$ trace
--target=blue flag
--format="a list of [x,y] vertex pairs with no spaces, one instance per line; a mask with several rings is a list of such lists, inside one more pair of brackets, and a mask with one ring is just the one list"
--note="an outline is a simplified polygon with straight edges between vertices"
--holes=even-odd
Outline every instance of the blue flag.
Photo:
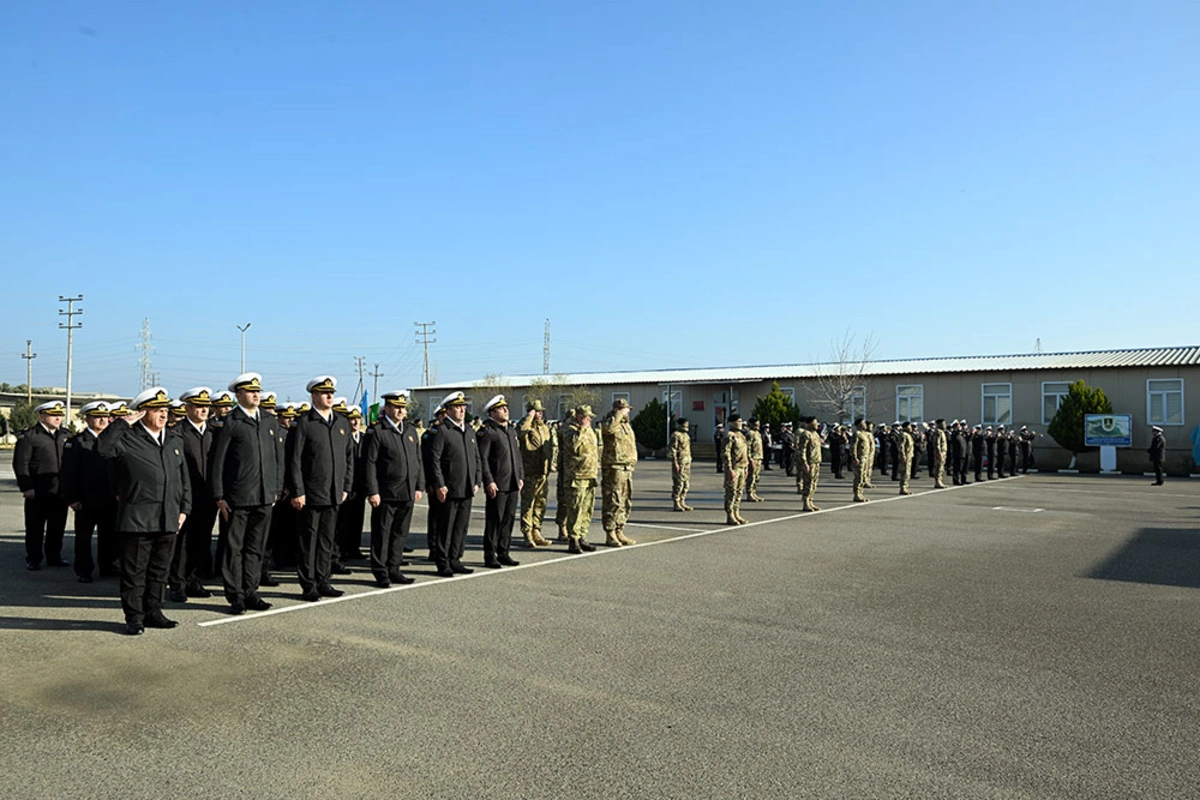
[[1193,462],[1200,465],[1200,425],[1197,425],[1194,429],[1191,435],[1191,440],[1194,446],[1192,453]]
[[360,407],[363,417],[364,425],[370,423],[369,411],[368,392],[364,390],[360,403]]

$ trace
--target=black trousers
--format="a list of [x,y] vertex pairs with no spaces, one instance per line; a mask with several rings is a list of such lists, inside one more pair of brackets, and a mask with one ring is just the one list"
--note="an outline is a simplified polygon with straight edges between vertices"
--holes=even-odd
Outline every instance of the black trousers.
[[299,514],[285,498],[276,503],[272,510],[267,546],[264,553],[263,568],[264,573],[269,569],[272,559],[276,568],[292,568],[296,567],[297,536]]
[[343,558],[357,555],[361,552],[362,534],[364,526],[366,500],[364,495],[357,495],[349,498],[338,507],[338,513],[336,541],[338,554]]
[[120,595],[122,608],[127,622],[142,622],[145,616],[160,612],[176,535],[171,533],[136,533],[122,532],[120,536],[121,542],[121,562]]
[[[77,576],[90,578],[98,560],[101,573],[109,574],[119,561],[121,556],[121,546],[115,530],[116,516],[116,507],[93,509],[82,508],[74,513],[74,569]],[[93,531],[96,535],[96,560],[93,559],[91,543]]]
[[1164,483],[1164,470],[1162,461],[1153,461],[1152,463],[1155,473],[1156,479],[1156,483],[1160,484]]
[[331,561],[335,540],[337,517],[337,506],[315,506],[306,505],[299,511],[298,522],[297,559],[297,573],[302,592],[309,593],[316,591],[318,587],[329,585]]
[[44,556],[47,562],[54,563],[62,560],[62,549],[67,518],[68,506],[64,499],[57,495],[36,496],[24,501],[24,515],[26,531],[25,539],[26,559],[28,563],[40,564]]
[[225,595],[230,602],[243,601],[248,597],[256,594],[261,576],[262,562],[271,513],[271,505],[233,507],[228,520],[226,544],[221,568]]
[[487,498],[485,508],[485,525],[483,541],[485,561],[493,561],[496,557],[509,555],[513,527],[519,503],[519,491],[498,491],[495,498]]
[[430,512],[433,516],[433,538],[430,556],[440,570],[447,566],[460,564],[464,550],[472,502],[473,497],[461,498],[449,498],[444,502],[439,502],[434,495],[430,498]]
[[370,561],[372,572],[378,580],[399,573],[410,528],[414,505],[412,502],[389,501],[381,501],[378,507],[372,509],[370,518],[371,530]]
[[204,576],[212,571],[212,532],[217,511],[214,505],[208,508],[194,508],[192,513],[187,518],[176,541],[169,574],[168,583],[171,589],[182,589],[189,585],[200,585]]
[[981,452],[972,454],[972,462],[975,482],[980,482],[983,478],[981,477],[984,454]]

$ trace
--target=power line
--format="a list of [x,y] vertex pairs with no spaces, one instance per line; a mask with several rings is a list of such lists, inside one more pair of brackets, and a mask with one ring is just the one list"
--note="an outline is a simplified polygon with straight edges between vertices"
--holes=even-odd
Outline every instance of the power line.
[[138,346],[140,350],[139,364],[140,368],[140,392],[152,386],[155,375],[152,371],[151,354],[156,351],[152,343],[152,335],[149,325],[148,318],[144,318],[140,334],[140,342]]
[[71,414],[72,359],[73,345],[73,331],[82,327],[82,323],[74,324],[73,320],[74,316],[83,314],[83,308],[75,309],[74,303],[83,301],[83,296],[73,297],[64,297],[59,295],[59,302],[66,302],[68,306],[67,310],[59,310],[59,316],[67,316],[67,324],[59,323],[59,329],[67,329],[67,337],[66,388],[66,408],[65,419],[70,426]]
[[550,344],[551,340],[550,331],[550,320],[547,318],[544,325],[543,363],[543,375],[550,375]]
[[365,357],[356,355],[355,359],[356,365],[356,369],[358,373],[358,383],[354,395],[354,404],[360,401],[364,387],[364,379]]

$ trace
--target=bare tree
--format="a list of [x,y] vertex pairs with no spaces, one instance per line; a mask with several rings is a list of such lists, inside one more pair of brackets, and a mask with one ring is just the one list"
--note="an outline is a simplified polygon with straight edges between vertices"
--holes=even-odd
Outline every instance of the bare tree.
[[[877,344],[871,335],[867,335],[860,344],[848,328],[841,340],[831,340],[829,361],[815,363],[814,404],[836,415],[838,422],[844,424],[850,422],[854,413],[865,413],[870,387],[870,379],[866,369],[877,351]],[[862,406],[855,403],[856,398]]]

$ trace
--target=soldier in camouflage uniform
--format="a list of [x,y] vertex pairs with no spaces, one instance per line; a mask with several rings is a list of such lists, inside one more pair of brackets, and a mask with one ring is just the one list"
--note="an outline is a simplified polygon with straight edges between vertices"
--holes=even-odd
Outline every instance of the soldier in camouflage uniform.
[[749,428],[744,433],[748,449],[748,464],[746,480],[746,487],[747,499],[753,502],[761,502],[762,498],[757,495],[757,488],[763,467],[763,441],[760,433],[758,420],[751,418],[749,422]]
[[912,494],[909,487],[914,448],[913,438],[911,434],[911,422],[905,421],[900,427],[899,431],[893,434],[895,438],[900,489],[899,494],[904,495]]
[[931,429],[928,437],[929,443],[928,447],[930,472],[935,481],[934,488],[946,488],[944,482],[945,466],[948,448],[946,424],[944,419],[938,418]]
[[820,435],[818,431],[819,423],[816,417],[808,416],[801,420],[802,426],[798,443],[798,490],[802,497],[802,511],[816,511],[820,510],[812,501],[818,483],[822,458],[822,447]]
[[742,423],[739,415],[734,414],[729,417],[729,429],[722,441],[722,457],[725,468],[725,501],[724,505],[727,516],[726,525],[745,524],[749,521],[740,516],[740,506],[745,486],[747,469],[749,464],[749,452],[747,442],[742,430]]
[[619,398],[613,402],[613,409],[601,425],[602,522],[606,535],[605,545],[615,547],[637,543],[624,535],[624,528],[631,509],[632,485],[632,476],[637,460],[637,450],[635,436],[629,421],[630,405],[624,398]]
[[866,431],[870,434],[868,445],[866,465],[866,473],[864,477],[864,488],[875,488],[871,478],[876,460],[879,443],[874,430],[875,426],[871,421],[864,421]]
[[567,509],[564,523],[570,542],[568,551],[574,554],[597,549],[587,539],[595,502],[596,477],[599,467],[599,456],[596,437],[591,425],[593,413],[589,405],[581,405],[575,411],[574,418],[565,426],[560,443],[562,463],[563,483],[565,494],[559,494],[558,503]]
[[672,464],[672,495],[675,511],[690,511],[694,508],[686,504],[686,499],[690,486],[691,448],[690,449],[689,423],[688,419],[679,419],[676,424],[676,430],[672,435],[669,447],[669,452]]
[[548,478],[554,463],[554,438],[550,427],[544,421],[544,409],[540,400],[535,399],[526,404],[527,414],[518,427],[518,434],[524,473],[524,482],[521,492],[521,514],[520,523],[526,546],[530,547],[545,546],[550,543],[540,535],[547,502]]
[[869,484],[869,479],[874,439],[869,423],[859,417],[854,423],[855,431],[851,451],[851,465],[854,471],[853,492],[853,501],[858,502],[867,502],[864,491]]

